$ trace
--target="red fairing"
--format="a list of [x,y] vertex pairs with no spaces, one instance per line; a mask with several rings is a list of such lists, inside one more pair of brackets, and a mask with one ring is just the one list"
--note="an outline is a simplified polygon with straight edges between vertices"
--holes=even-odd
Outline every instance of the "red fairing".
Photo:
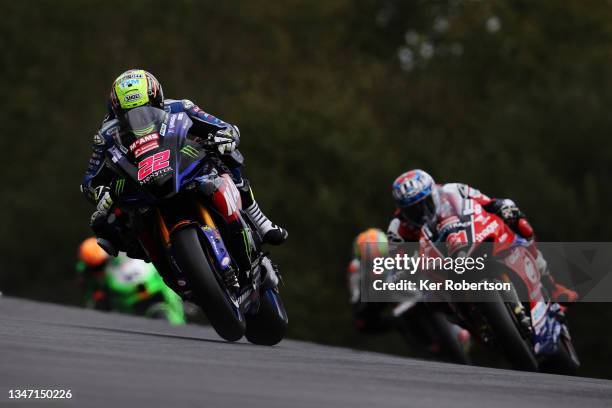
[[[534,242],[527,248],[522,246],[512,247],[517,235],[501,218],[494,214],[486,212],[476,199],[464,198],[462,202],[451,206],[451,210],[461,208],[464,215],[470,215],[470,219],[465,228],[450,233],[446,236],[447,252],[451,254],[462,248],[468,248],[468,255],[482,244],[488,242],[493,243],[492,256],[498,256],[523,281],[529,295],[532,306],[542,299],[540,279],[540,273],[536,265],[535,259],[537,252]],[[458,215],[448,215],[438,221],[437,231],[441,231],[444,227],[459,223],[460,219]],[[437,252],[426,237],[421,236],[422,253],[428,256],[433,255]],[[531,228],[526,221],[521,225]]]
[[355,259],[353,259],[349,264],[347,270],[348,274],[358,273],[359,271],[360,264],[359,260]]
[[474,199],[479,205],[484,206],[492,202],[494,200],[482,193],[478,190],[468,186],[469,191],[468,189],[469,198]]
[[541,286],[541,276],[536,264],[536,261],[534,257],[527,248],[521,247],[514,247],[506,257],[505,255],[504,262],[515,274],[519,276],[525,285],[530,299],[531,308],[535,307],[536,303],[543,300],[543,296]]
[[534,234],[533,228],[527,220],[523,218],[521,218],[518,222],[518,229],[520,233],[521,236],[528,239],[532,238]]
[[516,235],[512,229],[498,216],[487,212],[479,205],[474,205],[473,228],[473,239],[475,244],[479,244],[486,241],[494,242],[492,255],[496,255],[500,252],[509,248],[516,238]]
[[227,222],[233,222],[239,220],[239,211],[242,207],[241,198],[240,193],[229,175],[225,174],[221,175],[222,181],[222,185],[213,193],[212,200],[216,209],[220,212]]

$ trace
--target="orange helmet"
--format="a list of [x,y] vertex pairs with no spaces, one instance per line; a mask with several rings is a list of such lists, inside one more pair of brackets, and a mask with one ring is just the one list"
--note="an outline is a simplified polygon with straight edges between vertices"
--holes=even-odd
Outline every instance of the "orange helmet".
[[355,240],[354,245],[354,258],[360,258],[364,256],[373,258],[374,257],[387,256],[389,251],[388,246],[388,239],[385,233],[379,229],[375,228],[371,228],[359,234]]
[[109,259],[109,255],[98,245],[95,237],[90,237],[83,241],[80,246],[78,255],[79,259],[85,263],[87,267],[97,267],[103,265]]

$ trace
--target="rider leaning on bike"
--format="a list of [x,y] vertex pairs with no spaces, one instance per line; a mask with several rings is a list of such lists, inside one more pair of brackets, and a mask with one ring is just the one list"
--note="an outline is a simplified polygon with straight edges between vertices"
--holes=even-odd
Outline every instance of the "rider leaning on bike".
[[458,183],[450,183],[442,185],[435,184],[433,178],[423,170],[415,169],[402,174],[395,180],[392,187],[396,208],[393,218],[389,224],[387,234],[391,242],[399,242],[418,241],[420,236],[421,228],[426,224],[433,227],[438,219],[445,217],[451,202],[460,202],[465,199],[472,199],[482,206],[486,211],[497,215],[516,233],[530,242],[529,250],[536,259],[537,266],[543,278],[542,282],[549,291],[555,301],[573,302],[578,299],[577,293],[556,282],[551,275],[546,262],[541,253],[537,248],[533,229],[523,213],[512,200],[490,198],[479,191],[467,185]]
[[110,259],[109,255],[97,244],[95,238],[88,238],[81,243],[78,250],[78,260],[76,266],[78,284],[84,292],[84,303],[86,307],[106,311],[110,310],[110,305],[108,289],[105,284],[105,272],[108,266]]
[[387,238],[382,230],[375,228],[370,228],[358,234],[353,243],[353,255],[347,269],[347,279],[350,301],[352,309],[354,326],[357,330],[368,333],[376,333],[385,331],[391,329],[393,326],[392,318],[386,312],[388,308],[388,304],[380,302],[361,302],[361,278],[360,271],[362,259],[367,256],[370,259],[388,256],[389,252]]
[[[470,333],[447,321],[445,317],[441,320],[437,320],[433,313],[424,303],[420,302],[420,296],[417,292],[408,302],[401,304],[393,302],[363,302],[361,296],[361,262],[380,257],[389,257],[388,237],[381,229],[371,228],[360,233],[355,239],[353,245],[353,255],[347,270],[347,279],[354,326],[358,331],[369,334],[386,332],[395,329],[405,337],[411,347],[417,350],[429,352],[435,357],[463,363],[469,359],[466,354],[470,344]],[[458,354],[452,353],[454,343],[459,344],[458,349],[463,351]],[[447,331],[453,334],[450,337],[443,334]]]
[[127,111],[138,107],[149,106],[159,108],[171,113],[183,112],[194,122],[189,132],[196,136],[207,138],[212,135],[216,143],[221,157],[240,193],[244,208],[266,243],[279,245],[287,238],[287,231],[271,222],[262,212],[255,200],[248,180],[242,176],[243,157],[236,148],[240,135],[238,127],[227,123],[203,111],[191,101],[164,99],[162,86],[153,75],[144,70],[132,69],[120,74],[113,83],[110,95],[109,110],[99,130],[94,136],[92,147],[93,152],[80,189],[89,200],[97,206],[91,218],[91,227],[98,236],[104,239],[100,242],[112,253],[117,253],[125,244],[111,229],[107,228],[107,217],[113,205],[110,186],[116,175],[105,163],[105,153],[126,130],[125,115]]

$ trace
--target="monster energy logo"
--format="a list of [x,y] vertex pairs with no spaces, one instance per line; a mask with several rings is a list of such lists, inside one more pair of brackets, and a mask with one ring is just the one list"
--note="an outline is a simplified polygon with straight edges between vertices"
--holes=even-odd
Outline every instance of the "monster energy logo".
[[198,155],[199,151],[191,146],[187,145],[180,150],[183,154],[184,154],[192,158],[196,158]]
[[242,232],[243,237],[246,251],[247,255],[248,258],[251,259],[251,250],[250,239],[248,238],[247,231],[243,229],[241,232]]
[[118,196],[122,193],[125,185],[125,179],[120,179],[116,181],[115,186],[115,194]]
[[139,137],[152,133],[155,127],[155,125],[156,124],[152,123],[146,127],[139,129],[133,129],[133,133],[138,137]]

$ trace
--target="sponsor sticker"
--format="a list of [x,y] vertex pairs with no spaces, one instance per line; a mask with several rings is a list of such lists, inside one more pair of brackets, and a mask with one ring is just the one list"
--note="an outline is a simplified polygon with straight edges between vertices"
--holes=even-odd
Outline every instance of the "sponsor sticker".
[[499,226],[497,222],[498,221],[493,221],[485,228],[479,233],[476,236],[476,241],[480,241],[482,240],[488,235],[492,234]]
[[132,74],[127,74],[122,76],[122,80],[132,79],[137,78],[143,78],[143,77],[142,73],[130,73]]
[[171,132],[173,131],[175,127],[175,123],[177,118],[176,115],[172,115],[169,122],[169,128]]
[[129,78],[131,79],[127,79],[120,82],[120,88],[123,89],[129,88],[140,83],[140,80],[136,78]]
[[104,129],[103,128],[103,132],[108,135],[113,135],[119,131],[120,127],[119,125],[112,125],[108,127]]
[[152,141],[134,150],[134,157],[136,158],[151,150],[156,148],[160,146],[159,145],[156,141]]
[[142,97],[141,93],[133,93],[129,95],[126,95],[124,98],[125,102],[132,102],[141,98]]
[[155,148],[159,147],[158,141],[159,139],[159,133],[151,133],[153,134],[146,135],[142,137],[137,139],[129,146],[129,150],[134,153],[134,157],[138,157],[147,152]]

